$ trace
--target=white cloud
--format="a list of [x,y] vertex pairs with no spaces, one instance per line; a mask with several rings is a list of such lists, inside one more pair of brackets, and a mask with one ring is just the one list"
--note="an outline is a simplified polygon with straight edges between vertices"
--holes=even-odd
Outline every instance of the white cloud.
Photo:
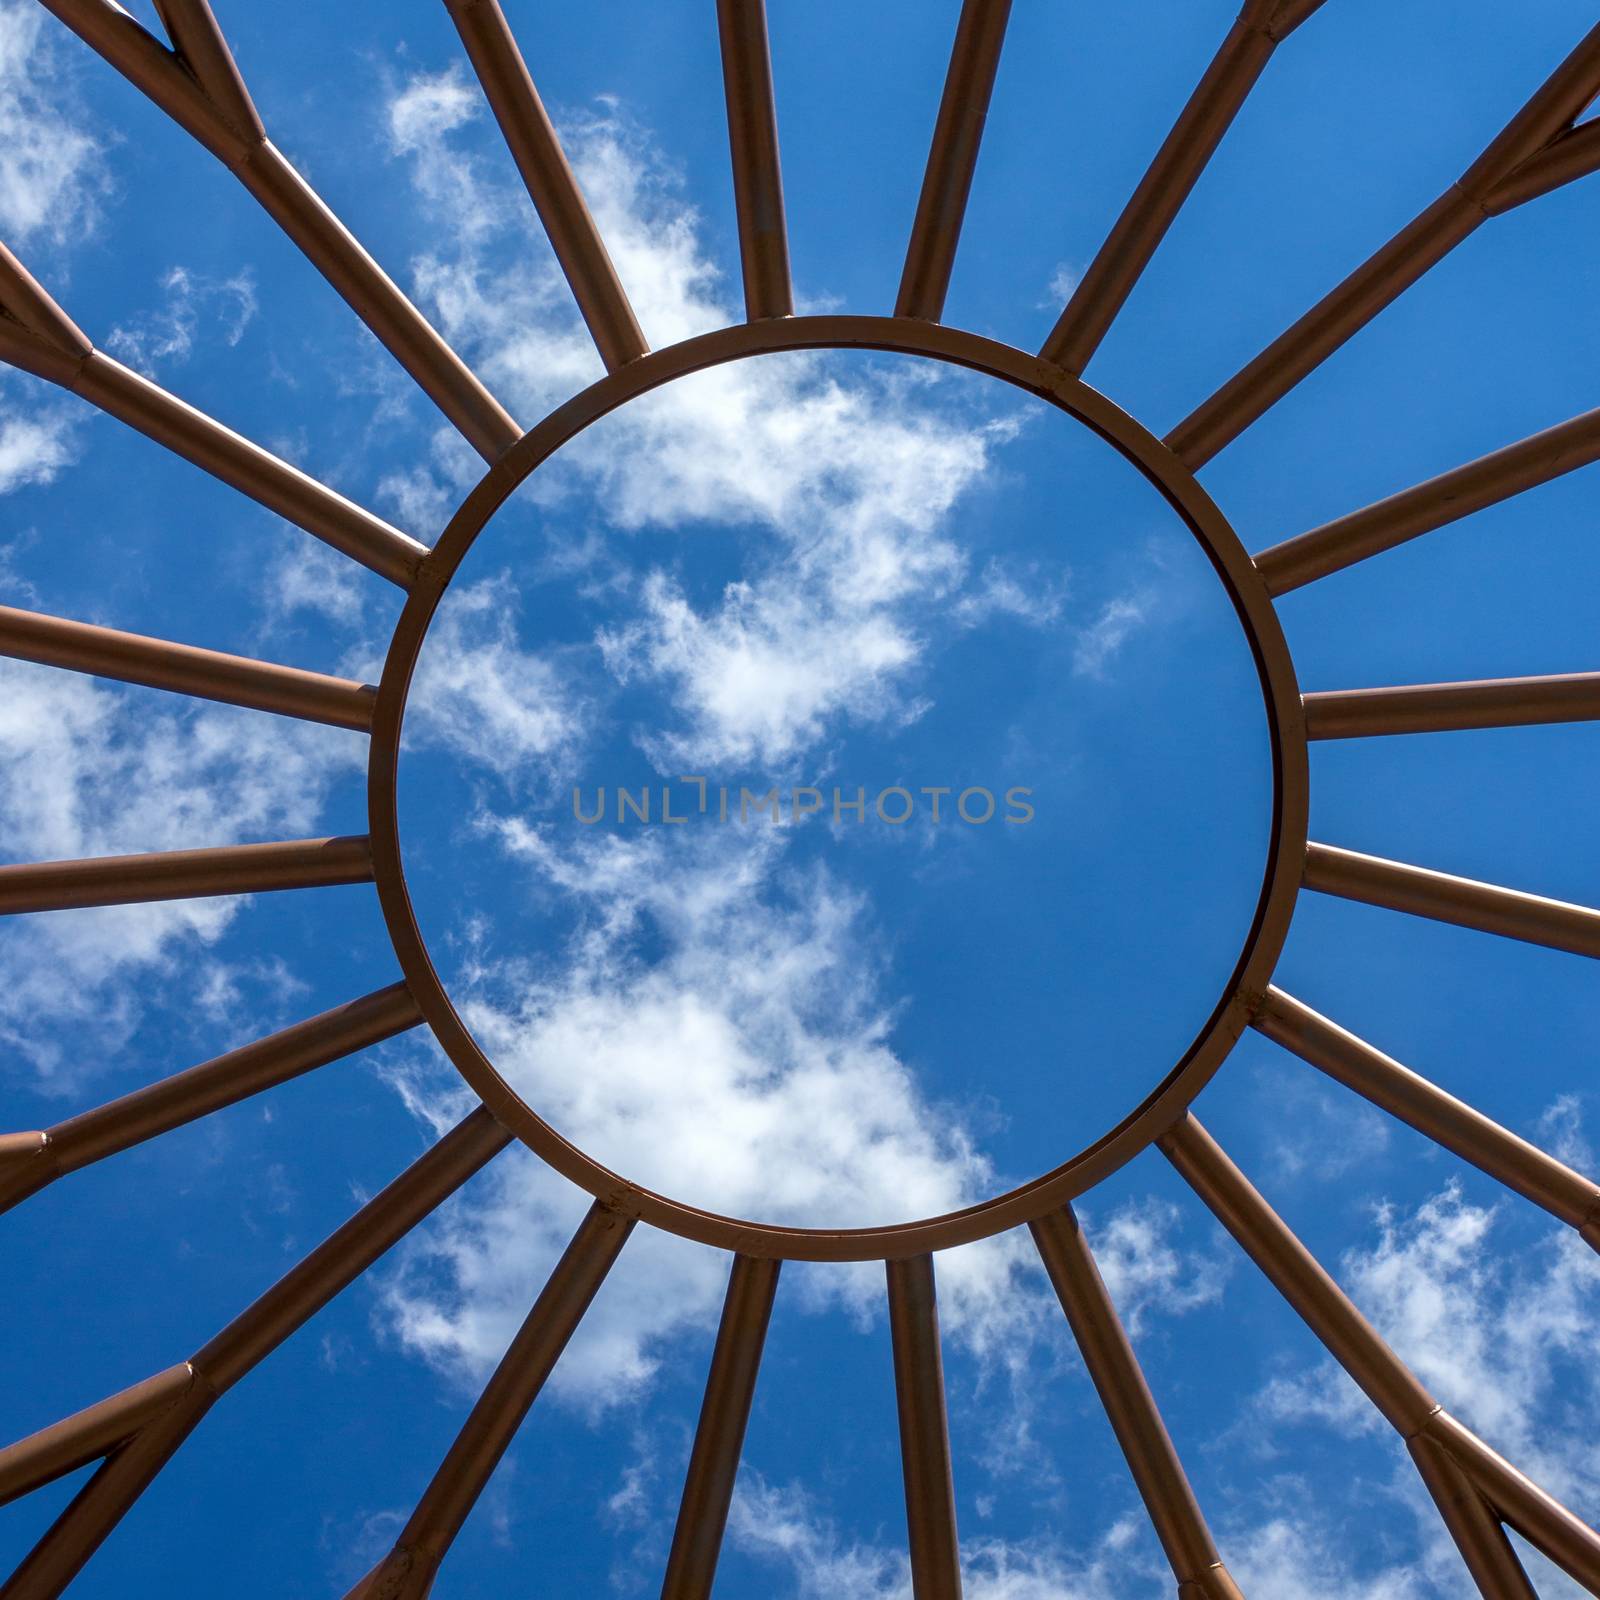
[[105,340],[106,350],[147,375],[154,374],[163,362],[184,363],[191,355],[203,321],[214,326],[215,335],[229,348],[237,346],[258,310],[253,274],[248,268],[224,279],[214,278],[179,265],[169,269],[159,282],[166,296],[164,304],[126,324],[116,325]]
[[[332,730],[222,707],[151,709],[152,691],[128,691],[44,667],[0,660],[0,831],[12,861],[65,859],[299,836],[313,829],[334,774],[357,764],[362,753],[355,739]],[[199,956],[218,940],[243,904],[237,899],[212,899],[16,916],[0,925],[0,1033],[45,1081],[64,1088],[91,1069],[95,1054],[129,1036],[157,982],[179,981],[203,1003],[216,979]]]
[[63,411],[48,409],[24,417],[0,412],[0,495],[25,486],[49,484],[75,456],[71,446],[72,419]]
[[86,235],[95,223],[98,203],[107,186],[100,143],[82,127],[83,111],[79,97],[63,82],[56,41],[60,29],[31,0],[0,0],[0,236],[16,247],[38,236],[60,245]]
[[1073,653],[1073,670],[1077,675],[1095,678],[1104,677],[1110,663],[1130,636],[1146,619],[1149,609],[1148,595],[1140,594],[1115,597],[1106,602],[1093,622],[1081,630]]

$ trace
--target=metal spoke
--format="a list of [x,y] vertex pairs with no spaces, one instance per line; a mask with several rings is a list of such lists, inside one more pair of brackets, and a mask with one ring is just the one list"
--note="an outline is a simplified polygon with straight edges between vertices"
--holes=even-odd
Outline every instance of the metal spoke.
[[1480,1592],[1492,1600],[1539,1600],[1497,1515],[1450,1455],[1426,1435],[1417,1435],[1405,1441],[1412,1460]]
[[373,874],[368,838],[364,835],[121,856],[0,866],[0,915],[342,885],[370,881]]
[[962,1592],[949,1438],[932,1255],[924,1254],[886,1262],[888,1296],[907,1515],[913,1600],[959,1600]]
[[1595,409],[1265,550],[1252,559],[1275,597],[1470,515],[1600,459],[1600,409]]
[[1279,43],[1324,2],[1320,0],[1248,0],[1127,204],[1074,291],[1039,355],[1073,374],[1081,373],[1099,346],[1197,182]]
[[55,1600],[113,1529],[217,1398],[306,1322],[504,1148],[512,1136],[481,1106],[455,1127],[190,1359],[194,1381],[137,1434],[114,1450],[0,1591],[0,1600]]
[[937,322],[941,319],[1009,16],[1011,0],[964,0],[923,180],[894,315]]
[[1305,887],[1324,893],[1582,955],[1600,958],[1600,911],[1312,842],[1306,854]]
[[793,315],[793,300],[765,0],[718,0],[718,20],[747,320]]
[[662,1590],[663,1600],[709,1600],[731,1503],[781,1264],[778,1260],[737,1255],[734,1259]]
[[1199,1600],[1243,1600],[1239,1590],[1225,1568],[1075,1214],[1070,1205],[1031,1224],[1031,1232],[1056,1293],[1183,1596]]
[[350,680],[0,605],[0,655],[369,733],[376,690]]
[[[1428,1438],[1448,1452],[1495,1508],[1496,1513],[1579,1582],[1600,1593],[1600,1536],[1524,1477],[1472,1433],[1444,1411],[1191,1114],[1158,1141],[1170,1162],[1403,1439]],[[1454,1506],[1441,1514],[1453,1536],[1465,1525]],[[1470,1566],[1482,1556],[1477,1538],[1462,1552]],[[1513,1590],[1487,1588],[1486,1595],[1517,1593]],[[1431,1493],[1440,1480],[1423,1475]]]
[[444,0],[604,364],[612,371],[648,352],[647,345],[550,120],[497,0]]
[[0,244],[0,312],[0,358],[71,391],[396,584],[408,587],[426,548],[377,517],[100,352],[89,341],[4,246]]
[[270,141],[207,0],[161,0],[157,8],[177,51],[168,50],[111,0],[41,0],[50,10],[213,154],[221,160],[478,452],[491,463],[521,436],[518,425]]
[[426,1600],[439,1567],[630,1234],[634,1223],[597,1202],[591,1208],[479,1398],[388,1557],[351,1590],[346,1600]]
[[0,1210],[7,1209],[56,1179],[419,1025],[423,1018],[405,985],[397,984],[321,1014],[40,1131],[0,1137]]
[[1284,992],[1270,987],[1252,1023],[1261,1033],[1573,1227],[1595,1249],[1600,1251],[1600,1187]]
[[1319,740],[1452,730],[1496,728],[1600,719],[1600,672],[1452,683],[1412,685],[1306,694],[1303,698],[1308,739]]
[[1193,470],[1211,459],[1488,218],[1529,196],[1517,186],[1537,165],[1600,90],[1600,27],[1596,25],[1455,184],[1174,429],[1164,441]]

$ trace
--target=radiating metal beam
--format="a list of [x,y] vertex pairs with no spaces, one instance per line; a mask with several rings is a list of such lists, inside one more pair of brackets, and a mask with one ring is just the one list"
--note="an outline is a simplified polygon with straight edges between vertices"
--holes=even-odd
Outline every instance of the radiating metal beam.
[[[1175,1168],[1401,1436],[1408,1441],[1421,1435],[1445,1449],[1506,1521],[1578,1581],[1600,1593],[1600,1536],[1531,1482],[1441,1408],[1191,1114],[1157,1141]],[[1451,1535],[1468,1539],[1461,1551],[1475,1577],[1483,1562],[1482,1529],[1468,1527],[1457,1506],[1440,1508]],[[1425,1485],[1433,1491],[1441,1480],[1424,1475]],[[1484,1592],[1517,1596],[1512,1588]]]
[[894,315],[937,322],[941,320],[1009,16],[1011,0],[964,0],[914,220]]
[[1590,957],[1600,957],[1600,911],[1313,842],[1308,846],[1304,882],[1308,889]]
[[1497,1515],[1449,1453],[1424,1434],[1406,1440],[1408,1451],[1480,1593],[1488,1600],[1539,1600]]
[[0,605],[0,655],[369,733],[376,689],[351,680]]
[[149,1378],[0,1450],[0,1506],[103,1456],[135,1434],[172,1405],[190,1388],[195,1374],[185,1362]]
[[1200,1600],[1243,1600],[1223,1563],[1075,1214],[1070,1205],[1031,1224],[1033,1238],[1180,1589]]
[[162,0],[156,7],[177,50],[168,50],[120,7],[105,0],[41,0],[52,12],[214,155],[223,162],[479,453],[491,463],[521,436],[518,425],[270,141],[207,0]]
[[6,1209],[61,1176],[108,1157],[419,1025],[424,1019],[404,984],[397,984],[318,1015],[43,1130],[0,1139],[0,1210]]
[[960,1600],[962,1589],[933,1261],[925,1254],[886,1262],[888,1296],[907,1515],[913,1600]]
[[340,885],[371,881],[372,867],[368,838],[364,835],[0,866],[0,915]]
[[1600,672],[1464,682],[1397,686],[1306,694],[1303,699],[1308,739],[1319,740],[1600,720]]
[[0,1600],[56,1600],[214,1402],[223,1393],[321,1309],[506,1146],[513,1137],[481,1106],[455,1127],[190,1359],[195,1381],[168,1408],[112,1452],[0,1591]]
[[426,549],[415,540],[99,351],[5,247],[0,244],[0,307],[10,318],[0,320],[0,358],[73,392],[396,584],[407,588]]
[[591,1208],[462,1427],[388,1557],[351,1590],[346,1600],[426,1600],[438,1568],[631,1233],[633,1222],[596,1202]]
[[1318,0],[1290,6],[1270,0],[1247,0],[1199,83],[1108,236],[1075,289],[1039,354],[1073,374],[1081,373],[1097,349],[1213,155],[1278,44],[1323,2]]
[[1273,596],[1280,595],[1493,505],[1600,459],[1600,412],[1597,408],[1267,549],[1252,558]]
[[1277,988],[1270,988],[1252,1021],[1259,1032],[1579,1231],[1587,1243],[1600,1252],[1600,1185],[1586,1178]]
[[747,320],[792,316],[793,298],[765,0],[718,0],[718,21]]
[[1177,426],[1164,441],[1192,470],[1210,460],[1481,224],[1520,196],[1519,176],[1541,172],[1534,194],[1546,190],[1539,161],[1600,90],[1600,27],[1596,25],[1454,185]]
[[720,1324],[662,1590],[662,1600],[709,1600],[727,1521],[781,1265],[777,1259],[734,1256]]
[[612,371],[646,353],[648,347],[547,113],[497,0],[445,0],[469,57],[604,364]]

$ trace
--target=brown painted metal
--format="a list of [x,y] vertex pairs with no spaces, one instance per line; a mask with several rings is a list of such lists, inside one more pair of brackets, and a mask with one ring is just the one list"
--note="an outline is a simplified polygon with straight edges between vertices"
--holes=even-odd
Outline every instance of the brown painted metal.
[[269,140],[232,55],[206,0],[166,0],[157,8],[178,50],[171,52],[110,0],[41,0],[58,17],[196,139],[223,162],[479,453],[491,463],[521,435],[517,424]]
[[173,1404],[110,1455],[0,1591],[0,1600],[55,1600],[157,1474],[216,1399],[296,1331],[505,1147],[513,1137],[479,1106],[191,1358],[194,1380]]
[[1600,672],[1465,682],[1411,685],[1313,693],[1303,696],[1308,740],[1317,740],[1600,720]]
[[0,1506],[102,1457],[141,1430],[148,1423],[172,1406],[189,1389],[195,1375],[185,1362],[153,1376],[0,1450]]
[[1227,1572],[1075,1214],[1069,1205],[1030,1224],[1032,1235],[1155,1530],[1183,1594],[1187,1585],[1197,1600],[1241,1600],[1239,1590]]
[[633,1224],[597,1202],[590,1209],[468,1417],[387,1558],[351,1590],[347,1600],[426,1600],[437,1570],[631,1233]]
[[765,0],[717,0],[718,23],[747,317],[751,320],[792,315],[794,309]]
[[907,1516],[913,1600],[960,1600],[962,1588],[933,1261],[926,1253],[885,1263]]
[[1600,1186],[1568,1167],[1277,988],[1269,988],[1253,1024],[1261,1033],[1578,1230],[1587,1242],[1600,1251]]
[[420,1025],[422,1016],[404,984],[397,984],[318,1015],[43,1130],[0,1139],[0,1211],[14,1205],[53,1180]]
[[1600,459],[1600,412],[1598,408],[1262,551],[1253,558],[1271,593],[1281,595]]
[[5,247],[0,244],[0,307],[11,320],[0,320],[0,358],[69,390],[403,588],[409,584],[426,548],[339,494],[100,352]]
[[1009,16],[1011,0],[964,0],[914,220],[895,308],[895,316],[938,322],[942,316]]
[[1093,261],[1083,275],[1039,354],[1075,375],[1084,371],[1210,160],[1279,43],[1324,1],[1287,5],[1268,0],[1247,0],[1196,88]]
[[613,371],[645,354],[648,346],[522,56],[497,0],[445,0],[469,57],[604,364]]
[[[1407,1441],[1421,1434],[1447,1450],[1503,1519],[1582,1584],[1600,1593],[1600,1537],[1447,1413],[1437,1403],[1191,1114],[1160,1139],[1160,1147],[1181,1175],[1394,1428]],[[1460,1527],[1469,1537],[1462,1552],[1470,1567],[1482,1557],[1481,1529],[1468,1528],[1455,1509],[1443,1519],[1454,1537]]]
[[1418,1472],[1460,1552],[1479,1592],[1488,1600],[1539,1600],[1496,1513],[1447,1451],[1424,1434],[1405,1441]]
[[1307,847],[1305,886],[1317,891],[1518,940],[1600,958],[1600,911],[1313,842]]
[[[911,320],[829,315],[746,322],[657,351],[602,379],[538,424],[464,502],[433,552],[401,615],[382,674],[369,765],[369,816],[379,896],[401,967],[438,1040],[475,1091],[552,1168],[622,1212],[700,1242],[748,1255],[819,1260],[878,1260],[946,1248],[1024,1224],[1077,1196],[1138,1153],[1192,1100],[1232,1048],[1271,976],[1302,881],[1309,778],[1301,699],[1279,620],[1247,555],[1207,493],[1160,443],[1094,390],[1027,353],[943,325]],[[601,1165],[544,1121],[501,1076],[460,1018],[434,967],[404,886],[397,804],[401,731],[412,674],[441,597],[487,521],[543,462],[602,416],[680,376],[773,351],[823,348],[893,351],[981,371],[1046,401],[1090,428],[1150,481],[1197,540],[1233,604],[1258,670],[1273,760],[1272,818],[1260,898],[1235,968],[1217,1005],[1189,1048],[1150,1096],[1113,1129],[1045,1175],[961,1211],[907,1223],[847,1229],[813,1229],[718,1215],[660,1195]]]
[[372,861],[366,836],[353,836],[0,866],[0,915],[340,885],[371,881]]
[[731,1503],[780,1269],[778,1261],[735,1254],[662,1590],[662,1600],[709,1600]]
[[1547,189],[1537,163],[1600,90],[1600,27],[1594,27],[1453,186],[1170,432],[1164,441],[1192,469],[1199,469],[1488,218],[1511,202],[1504,197],[1521,193],[1517,181],[1529,171],[1540,171],[1538,194]]
[[0,655],[369,733],[376,688],[337,677],[0,605]]
[[1591,119],[1560,134],[1546,148],[1520,165],[1511,177],[1497,185],[1486,202],[1486,209],[1492,216],[1508,210],[1600,169],[1600,120]]

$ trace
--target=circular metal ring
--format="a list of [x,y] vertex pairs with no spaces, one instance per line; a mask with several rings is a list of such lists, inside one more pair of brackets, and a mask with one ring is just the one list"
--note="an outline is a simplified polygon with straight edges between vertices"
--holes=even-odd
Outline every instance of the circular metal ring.
[[[1182,1116],[1242,1033],[1267,986],[1285,938],[1304,868],[1308,804],[1308,762],[1301,698],[1288,649],[1266,587],[1229,524],[1189,470],[1162,442],[1093,389],[1041,358],[972,334],[913,319],[829,315],[743,323],[648,354],[615,370],[547,416],[497,461],[467,497],[420,568],[392,639],[378,691],[369,768],[370,831],[376,881],[385,919],[409,988],[447,1054],[498,1119],[551,1166],[615,1210],[702,1243],[753,1256],[835,1261],[899,1258],[969,1242],[1034,1220],[1082,1193],[1148,1146]],[[977,370],[1052,403],[1108,442],[1160,492],[1203,548],[1234,605],[1256,663],[1272,745],[1272,818],[1262,886],[1247,938],[1221,999],[1180,1061],[1131,1114],[1101,1138],[1038,1179],[959,1211],[913,1222],[851,1229],[816,1229],[737,1219],[683,1204],[631,1182],[591,1159],[539,1117],[499,1074],[462,1022],[431,961],[405,885],[397,818],[398,757],[407,694],[423,641],[443,593],[480,532],[515,489],[565,443],[624,403],[687,374],[746,357],[781,351],[850,348],[923,357]]]

